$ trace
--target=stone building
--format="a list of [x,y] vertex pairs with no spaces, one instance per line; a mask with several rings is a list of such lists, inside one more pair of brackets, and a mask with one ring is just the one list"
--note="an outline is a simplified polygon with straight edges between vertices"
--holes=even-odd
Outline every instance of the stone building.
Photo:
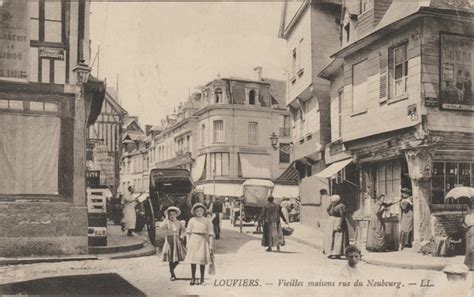
[[89,62],[89,1],[42,1],[6,0],[0,2],[0,13],[3,17],[0,26],[0,148],[0,256],[63,255],[80,254],[88,252],[85,164],[86,133],[88,125],[92,125],[100,112],[105,92],[105,84],[89,76],[90,70],[87,66]]
[[328,201],[322,201],[320,190],[329,190],[329,185],[325,179],[316,178],[315,174],[325,168],[324,153],[325,145],[330,142],[329,94],[330,88],[329,82],[325,79],[318,77],[318,73],[330,62],[330,55],[340,47],[338,19],[340,19],[341,1],[287,1],[283,2],[282,15],[279,31],[279,37],[285,39],[287,44],[287,64],[288,74],[286,103],[291,115],[294,154],[295,162],[291,165],[298,171],[301,202],[301,219],[303,224],[314,226],[322,226],[327,218],[326,209]]
[[[254,178],[276,180],[291,162],[290,146],[291,140],[289,121],[289,113],[284,106],[285,90],[285,83],[281,81],[262,78],[262,67],[256,67],[256,80],[233,78],[218,78],[206,84],[202,89],[202,96],[197,98],[201,101],[200,108],[193,114],[198,118],[196,150],[196,159],[192,173],[198,189],[209,195],[236,197],[242,196],[242,184],[244,180]],[[274,148],[269,138],[274,134],[279,139]]]
[[[472,170],[474,165],[473,103],[471,74],[474,69],[473,10],[468,1],[398,1],[374,0],[360,2],[361,5],[347,5],[342,8],[341,31],[341,48],[332,54],[333,59],[319,75],[331,82],[331,143],[327,146],[326,161],[330,166],[320,175],[325,176],[335,176],[345,166],[355,162],[359,173],[359,188],[355,206],[359,209],[356,217],[362,221],[371,210],[372,199],[384,193],[389,201],[397,201],[400,196],[400,188],[407,187],[413,191],[414,207],[414,237],[417,242],[429,240],[433,236],[462,237],[461,220],[461,205],[446,205],[444,199],[449,190],[459,185],[473,186]],[[396,204],[389,212],[396,218],[400,210]]]

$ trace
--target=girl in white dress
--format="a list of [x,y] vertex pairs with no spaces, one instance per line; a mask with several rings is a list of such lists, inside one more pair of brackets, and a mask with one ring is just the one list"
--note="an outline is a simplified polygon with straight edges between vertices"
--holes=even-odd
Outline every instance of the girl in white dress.
[[[184,261],[191,264],[192,279],[189,285],[198,285],[204,283],[205,265],[210,264],[211,260],[211,253],[213,249],[213,241],[212,236],[214,235],[212,223],[204,214],[206,209],[203,203],[195,203],[190,212],[195,216],[189,220],[187,228],[187,253]],[[200,265],[200,280],[196,280],[195,273],[196,275],[196,265]]]
[[163,247],[162,256],[162,260],[165,262],[169,262],[169,266],[171,277],[171,281],[177,280],[174,271],[179,262],[184,260],[186,253],[186,248],[182,242],[185,236],[185,227],[177,218],[181,213],[180,209],[173,206],[171,206],[166,209],[165,213],[166,219],[161,223],[162,228],[165,232],[165,242]]

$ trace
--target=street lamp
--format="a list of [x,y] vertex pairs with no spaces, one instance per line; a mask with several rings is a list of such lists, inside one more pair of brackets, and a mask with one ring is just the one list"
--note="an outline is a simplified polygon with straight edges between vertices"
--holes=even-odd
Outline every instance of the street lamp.
[[79,86],[80,85],[87,83],[88,80],[91,72],[91,68],[86,64],[85,65],[84,61],[80,61],[73,69],[73,71],[76,75],[76,82]]
[[278,136],[273,132],[269,138],[271,142],[271,144],[274,150],[278,149],[277,148],[278,140]]

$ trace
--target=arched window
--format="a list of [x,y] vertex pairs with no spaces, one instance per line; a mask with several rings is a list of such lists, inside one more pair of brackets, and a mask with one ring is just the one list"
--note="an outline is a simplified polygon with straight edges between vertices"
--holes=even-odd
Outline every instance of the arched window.
[[249,104],[251,105],[255,105],[256,101],[256,92],[254,90],[250,90],[249,95]]
[[223,103],[223,92],[221,88],[216,88],[214,92],[215,96],[215,103]]

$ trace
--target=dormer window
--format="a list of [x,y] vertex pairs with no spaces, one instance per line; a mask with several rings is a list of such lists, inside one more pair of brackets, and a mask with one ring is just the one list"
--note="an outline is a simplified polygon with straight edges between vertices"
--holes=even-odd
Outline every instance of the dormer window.
[[250,90],[249,93],[249,104],[251,105],[255,105],[256,103],[256,94],[255,90]]
[[223,103],[223,92],[221,88],[216,88],[214,92],[215,98],[215,103]]

